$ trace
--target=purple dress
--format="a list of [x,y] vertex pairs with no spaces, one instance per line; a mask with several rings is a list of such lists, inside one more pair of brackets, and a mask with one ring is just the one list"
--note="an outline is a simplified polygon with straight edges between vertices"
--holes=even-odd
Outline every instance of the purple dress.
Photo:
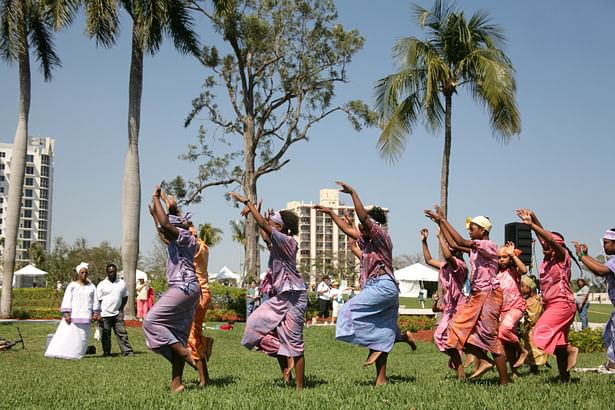
[[187,230],[179,228],[179,236],[168,245],[167,279],[170,286],[148,313],[143,322],[143,329],[147,346],[167,359],[172,362],[172,353],[169,346],[178,342],[186,347],[196,307],[201,297],[201,290],[196,275],[194,263],[194,257],[197,247],[196,238]]
[[[608,359],[611,363],[615,363],[615,310],[613,310],[605,328],[604,335],[604,340],[607,351],[607,355]],[[615,307],[615,257],[613,257],[607,261],[606,264],[610,271],[606,278],[607,280],[608,294],[611,302]]]
[[402,339],[398,324],[399,308],[399,289],[393,275],[392,260],[392,242],[389,235],[374,221],[369,238],[362,235],[358,243],[362,250],[360,280],[362,291],[343,305],[340,311],[336,327],[336,338],[342,341],[363,346],[376,351],[387,352],[391,351],[395,342]]
[[271,272],[271,285],[274,295],[267,300],[248,317],[242,343],[248,349],[256,348],[267,354],[291,357],[303,356],[304,348],[303,331],[308,302],[307,292],[302,276],[297,270],[296,265],[297,243],[295,239],[274,229],[271,235],[271,243],[269,263],[269,268]]

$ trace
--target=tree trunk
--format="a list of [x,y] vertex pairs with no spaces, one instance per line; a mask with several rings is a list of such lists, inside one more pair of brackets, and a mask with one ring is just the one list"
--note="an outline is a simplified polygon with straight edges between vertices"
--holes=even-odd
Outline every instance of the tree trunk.
[[128,302],[124,311],[126,319],[135,319],[135,298],[136,272],[139,254],[139,239],[141,194],[139,156],[138,148],[140,124],[140,110],[142,93],[143,71],[143,52],[140,43],[136,37],[135,27],[133,27],[132,47],[129,86],[128,138],[128,148],[125,163],[123,186],[123,225],[122,262],[125,282],[128,289]]
[[30,106],[31,86],[29,51],[29,45],[27,41],[25,24],[20,29],[24,31],[20,36],[23,40],[24,44],[18,55],[20,90],[19,117],[14,141],[10,166],[8,201],[7,206],[7,214],[5,220],[5,239],[3,257],[3,282],[0,305],[0,318],[9,318],[12,311],[12,284],[15,267],[16,252],[21,208],[28,141],[28,123]]
[[[255,142],[254,121],[251,117],[246,120],[244,133],[245,171],[243,187],[246,197],[255,204],[257,200],[257,188],[255,174],[255,153],[256,151]],[[245,226],[245,237],[246,241],[245,250],[245,266],[242,279],[244,283],[246,278],[252,276],[256,281],[260,276],[260,259],[258,231],[258,227],[253,216],[248,215]]]
[[449,167],[451,151],[451,130],[452,108],[452,94],[445,94],[445,140],[442,160],[441,179],[441,203],[440,205],[446,218],[448,214],[448,194],[449,172]]

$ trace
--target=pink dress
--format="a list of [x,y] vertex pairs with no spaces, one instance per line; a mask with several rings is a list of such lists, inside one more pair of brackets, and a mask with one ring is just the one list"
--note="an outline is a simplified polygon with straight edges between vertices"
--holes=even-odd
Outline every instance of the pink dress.
[[503,354],[503,348],[498,336],[498,324],[503,298],[497,275],[498,268],[497,257],[497,246],[494,242],[487,240],[474,240],[470,257],[473,274],[472,279],[472,295],[464,305],[460,306],[458,311],[449,322],[449,333],[448,344],[449,348],[462,349],[467,343],[479,348],[495,354]]
[[518,324],[526,309],[526,302],[522,295],[520,288],[521,280],[521,276],[517,268],[509,268],[498,273],[498,277],[503,293],[503,302],[500,317],[499,338],[503,341],[514,343],[518,343],[519,339],[516,330]]
[[545,310],[533,330],[533,339],[536,346],[550,354],[554,354],[556,348],[568,346],[568,335],[570,326],[574,320],[576,312],[575,297],[570,285],[571,271],[571,256],[566,252],[564,261],[560,262],[554,257],[545,258],[539,269],[540,275],[541,292],[545,305]]
[[467,276],[467,267],[463,259],[455,258],[457,266],[455,270],[447,263],[442,266],[440,270],[440,280],[442,288],[445,292],[443,296],[443,315],[434,334],[434,342],[439,350],[444,352],[450,348],[447,343],[448,339],[448,326],[450,319],[454,316],[458,309],[458,307],[464,303],[466,299],[462,292]]

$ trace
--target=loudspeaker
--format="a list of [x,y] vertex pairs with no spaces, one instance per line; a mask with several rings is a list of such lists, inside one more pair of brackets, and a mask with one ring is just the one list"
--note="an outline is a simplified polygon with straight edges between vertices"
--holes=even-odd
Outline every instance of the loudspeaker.
[[529,225],[522,223],[515,222],[513,223],[509,223],[505,225],[505,242],[511,241],[515,243],[516,248],[522,251],[520,258],[524,264],[530,266],[532,261],[532,233]]

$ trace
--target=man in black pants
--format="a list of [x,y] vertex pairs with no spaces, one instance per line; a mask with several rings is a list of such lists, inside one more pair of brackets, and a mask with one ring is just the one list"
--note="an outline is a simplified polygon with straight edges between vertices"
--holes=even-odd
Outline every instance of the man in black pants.
[[317,288],[319,311],[318,315],[320,321],[326,321],[329,315],[329,308],[331,301],[330,293],[331,285],[330,278],[325,275],[322,279]]
[[97,287],[96,296],[100,303],[101,309],[99,324],[102,334],[101,342],[103,349],[103,356],[111,356],[111,332],[112,328],[116,335],[121,352],[125,356],[134,356],[133,350],[130,344],[125,326],[123,315],[123,311],[128,299],[128,291],[123,280],[117,278],[117,269],[116,265],[111,263],[106,268],[107,278],[100,282]]

